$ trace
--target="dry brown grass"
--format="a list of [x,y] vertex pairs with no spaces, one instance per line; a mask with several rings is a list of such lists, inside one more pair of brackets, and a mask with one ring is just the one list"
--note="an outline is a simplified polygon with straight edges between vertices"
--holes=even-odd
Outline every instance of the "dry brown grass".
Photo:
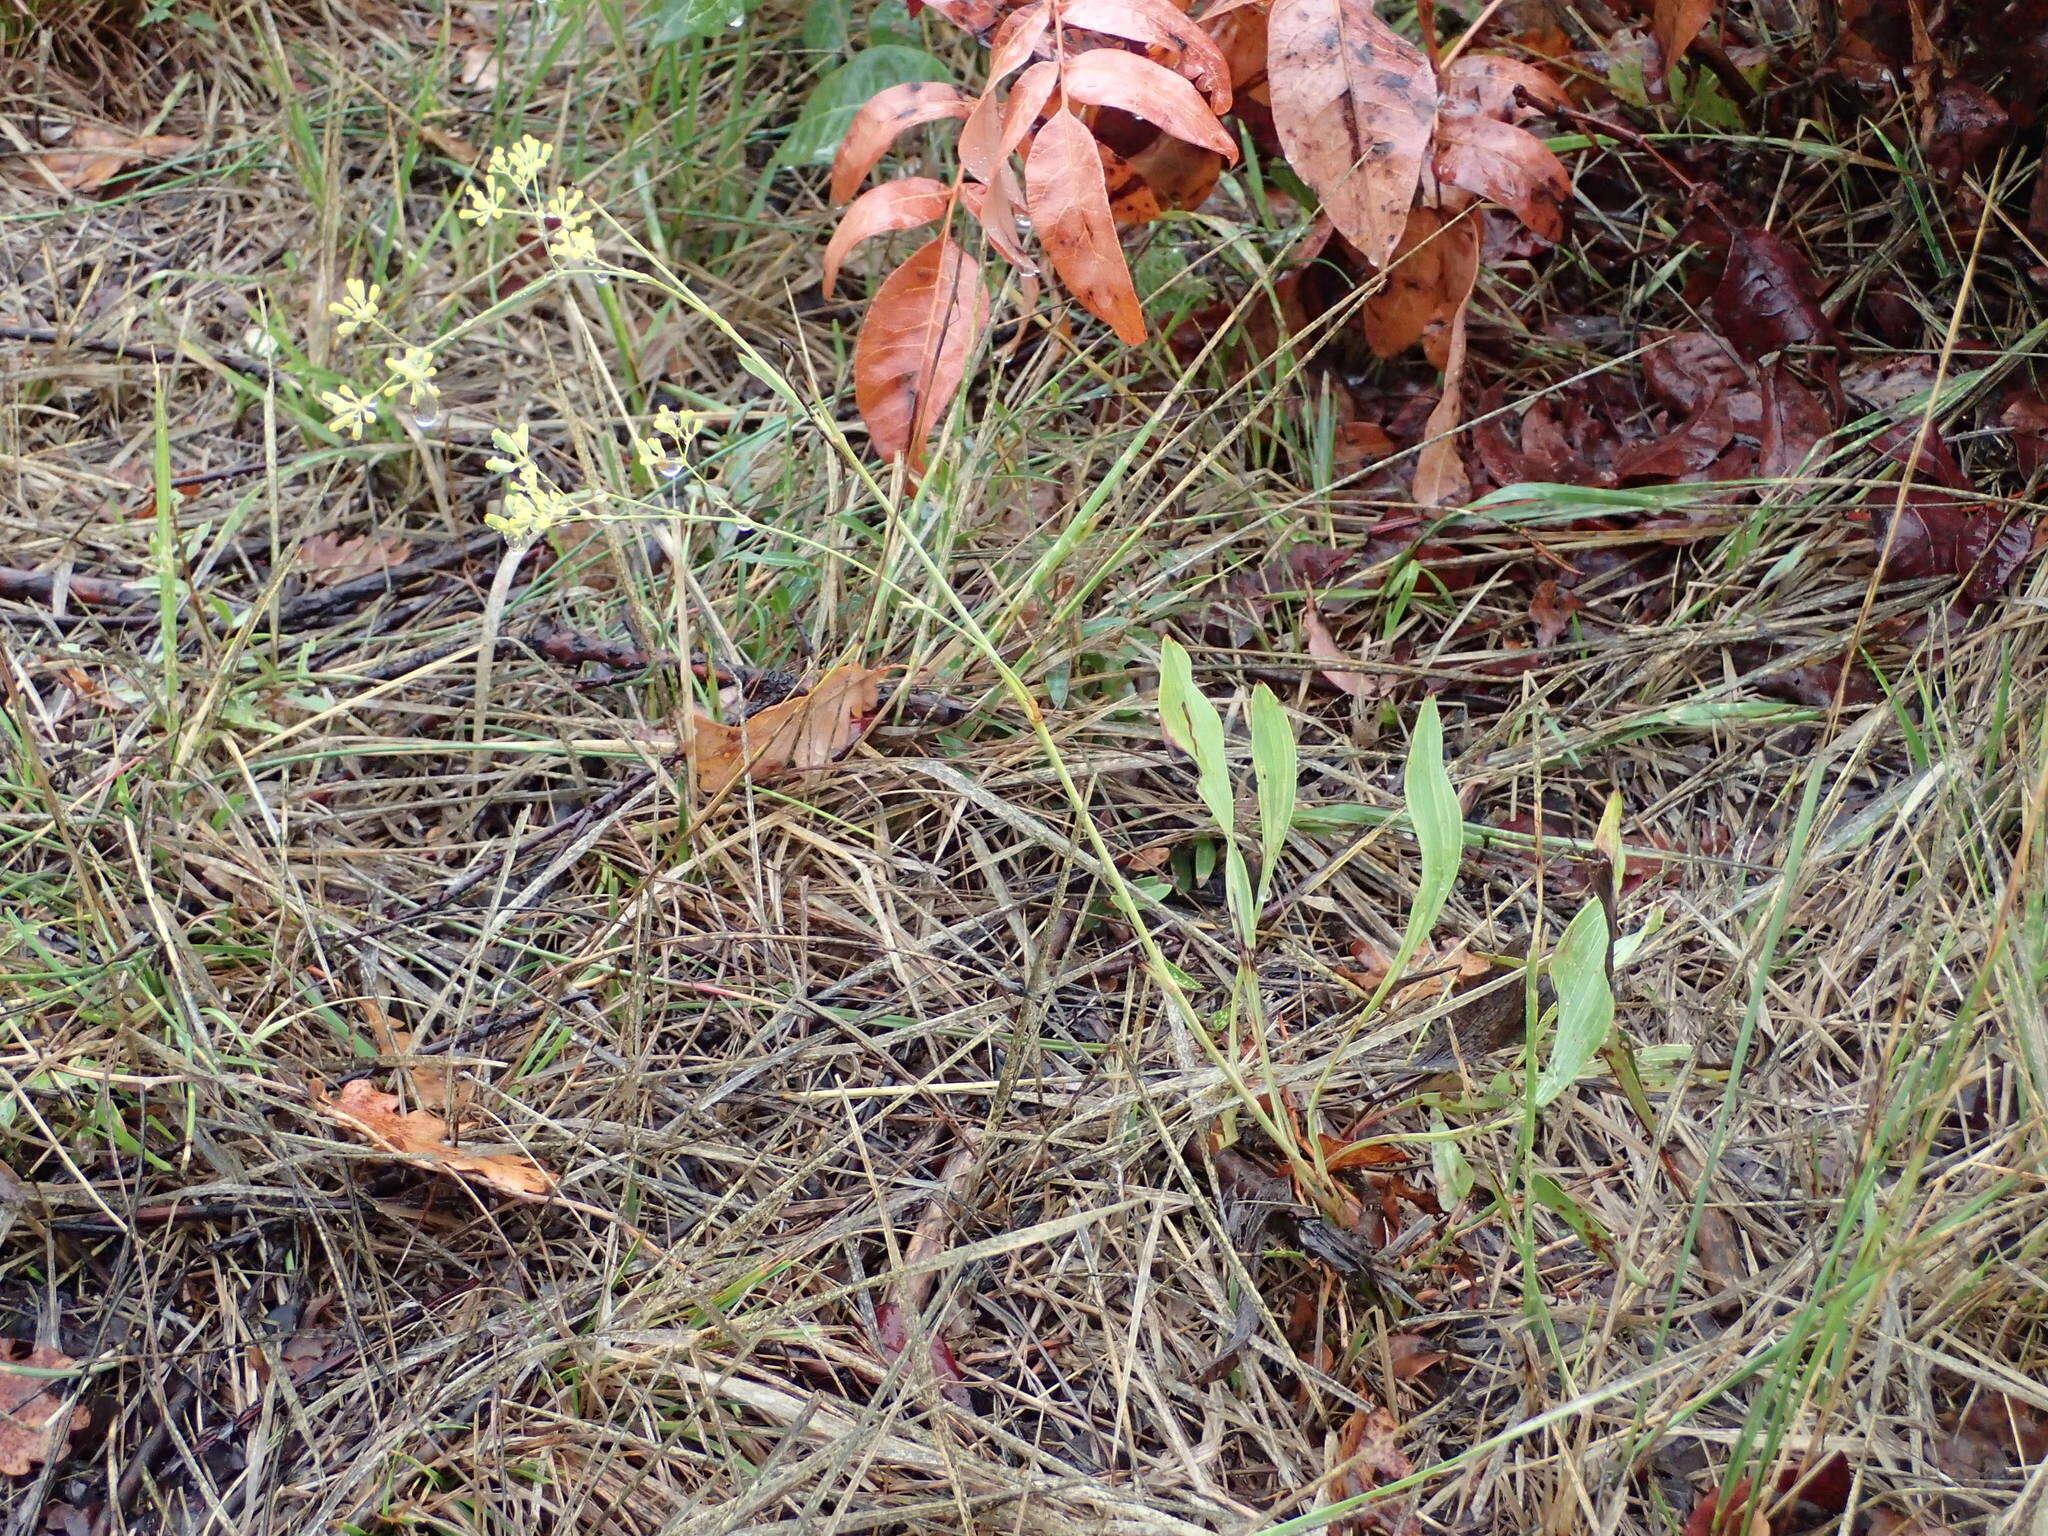
[[[1301,640],[1299,579],[1271,564],[1299,540],[1357,546],[1379,509],[1313,468],[1314,391],[1276,394],[1255,416],[1195,389],[1098,508],[1089,504],[1167,377],[1042,341],[993,378],[939,492],[889,515],[821,440],[777,432],[773,401],[708,327],[630,288],[564,287],[449,352],[446,422],[352,446],[324,440],[294,378],[349,363],[321,312],[346,275],[383,272],[409,324],[482,308],[491,278],[445,224],[461,146],[545,133],[622,219],[687,209],[651,231],[689,278],[792,377],[839,389],[848,310],[816,301],[817,193],[788,175],[753,209],[767,135],[803,92],[782,16],[684,66],[603,24],[515,89],[455,91],[471,35],[439,7],[219,4],[205,68],[118,27],[69,28],[7,77],[7,115],[104,116],[204,146],[111,198],[65,200],[0,165],[0,319],[60,340],[0,343],[0,565],[21,573],[0,601],[0,1149],[0,1333],[60,1346],[91,1419],[68,1458],[7,1485],[0,1532],[1290,1532],[1359,1486],[1355,1414],[1390,1410],[1423,1530],[1672,1533],[1722,1476],[1846,1456],[1856,1530],[1880,1507],[2016,1536],[2048,1512],[2029,1411],[2047,1412],[2047,659],[2038,577],[1951,634],[1924,589],[1872,588],[1856,455],[1670,550],[1613,530],[1550,538],[1548,559],[1617,559],[1581,634],[1532,651],[1521,533],[1482,529],[1463,546],[1476,585],[1408,593],[1364,564],[1322,603],[1392,701],[1359,708],[1320,681]],[[1150,704],[1158,634],[1175,631],[1219,702],[1272,682],[1297,723],[1306,801],[1394,812],[1417,683],[1440,684],[1468,820],[1584,839],[1618,787],[1631,845],[1668,853],[1622,915],[1663,921],[1622,977],[1621,1020],[1651,1065],[1654,1137],[1604,1076],[1526,1120],[1500,1056],[1419,1089],[1392,1072],[1445,1008],[1415,1003],[1359,1028],[1354,941],[1392,951],[1414,895],[1414,848],[1398,825],[1294,838],[1256,958],[1274,1102],[1299,1115],[1317,1083],[1329,1134],[1394,1136],[1405,1160],[1347,1175],[1359,1219],[1342,1233],[1308,1206],[1159,985],[1088,831],[1122,859],[1171,842],[1182,888],[1147,920],[1205,1016],[1239,985],[1221,906],[1186,865],[1210,830]],[[479,538],[487,428],[529,419],[559,463],[600,478],[618,450],[620,395],[725,407],[723,480],[773,531],[572,529],[521,569],[474,750],[474,648],[496,548]],[[957,721],[899,715],[834,771],[700,805],[653,746],[693,687],[674,667],[565,662],[534,638],[547,625],[579,636],[800,671],[855,655],[968,707]],[[319,1093],[363,1073],[557,1173],[558,1199],[516,1203],[368,1147],[319,1110]],[[1566,842],[1537,863],[1512,841],[1472,850],[1435,942],[1514,956],[1545,947],[1584,895]],[[1788,670],[1834,659],[1859,621],[1894,693],[1883,705],[1786,705]],[[328,533],[408,541],[414,565],[356,592],[316,584],[303,541]],[[1976,292],[1923,295],[2015,337],[2042,321],[2040,294],[1990,272]],[[1033,692],[1079,805],[987,661],[946,619],[969,611]],[[1423,1132],[1457,1130],[1479,1189],[1448,1211]],[[1808,215],[1868,256],[1852,185],[1823,177]],[[1085,510],[1101,518],[1030,591],[1028,573]],[[80,600],[89,576],[136,584],[117,606]],[[91,75],[87,45],[132,61],[117,82]],[[1578,302],[1563,274],[1528,313]],[[1588,362],[1562,345],[1539,390]]]

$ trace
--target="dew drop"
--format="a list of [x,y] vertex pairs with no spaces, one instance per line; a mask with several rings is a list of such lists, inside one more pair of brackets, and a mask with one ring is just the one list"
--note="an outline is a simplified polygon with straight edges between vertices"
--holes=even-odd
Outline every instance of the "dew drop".
[[678,480],[683,474],[685,470],[685,465],[681,459],[664,459],[659,465],[658,472],[664,480],[671,482]]
[[744,13],[733,16],[729,21],[728,25],[730,29],[737,30],[744,26],[745,18]]
[[422,431],[432,431],[441,424],[442,418],[438,411],[428,410],[415,413],[413,418],[415,426]]

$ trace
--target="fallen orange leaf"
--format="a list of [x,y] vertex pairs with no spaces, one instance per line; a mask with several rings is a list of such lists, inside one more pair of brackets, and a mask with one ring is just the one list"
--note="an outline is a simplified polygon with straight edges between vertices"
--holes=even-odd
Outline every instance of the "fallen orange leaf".
[[372,1145],[421,1161],[443,1171],[482,1182],[502,1192],[525,1197],[545,1196],[553,1191],[554,1179],[527,1157],[509,1154],[474,1154],[462,1152],[448,1142],[448,1123],[440,1116],[425,1110],[404,1111],[397,1096],[373,1089],[366,1079],[348,1081],[336,1096],[320,1101],[328,1114],[363,1135]]
[[856,743],[878,704],[881,669],[844,666],[830,670],[813,689],[770,707],[735,725],[718,722],[697,710],[688,715],[684,735],[692,757],[694,781],[700,793],[714,797],[742,777],[762,780],[777,774],[825,767]]
[[71,1433],[83,1428],[91,1416],[82,1405],[64,1419],[59,1419],[64,1385],[63,1378],[31,1374],[14,1367],[27,1367],[32,1371],[60,1371],[75,1364],[71,1358],[45,1346],[32,1347],[18,1340],[0,1340],[0,1476],[27,1476],[36,1464],[58,1459],[68,1451]]
[[61,189],[79,192],[94,191],[130,167],[144,161],[165,158],[197,147],[197,140],[177,135],[138,136],[124,130],[87,124],[76,125],[63,144],[28,157],[50,182]]

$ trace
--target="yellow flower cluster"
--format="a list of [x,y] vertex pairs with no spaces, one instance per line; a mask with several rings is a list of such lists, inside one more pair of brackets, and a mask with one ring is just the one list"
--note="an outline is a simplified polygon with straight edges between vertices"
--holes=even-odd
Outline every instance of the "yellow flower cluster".
[[493,430],[492,440],[501,455],[487,460],[487,468],[510,478],[500,510],[485,513],[485,523],[514,543],[527,543],[555,525],[585,515],[591,500],[589,492],[564,493],[543,476],[533,457],[528,426],[523,423],[515,431]]
[[[318,400],[330,413],[327,428],[359,442],[365,431],[378,420],[380,402],[404,392],[421,426],[432,426],[440,392],[433,381],[438,371],[433,348],[401,344],[401,351],[386,359],[387,379],[375,389],[363,391],[350,384],[316,392]],[[328,305],[328,312],[337,318],[336,335],[344,340],[365,329],[375,328],[393,341],[399,340],[382,321],[382,287],[355,277],[345,280],[342,299]]]
[[665,407],[651,419],[652,435],[635,438],[635,454],[641,467],[665,480],[675,480],[685,471],[687,447],[704,423],[703,414],[695,411],[681,412]]
[[522,205],[534,213],[550,249],[565,263],[585,264],[597,261],[598,245],[593,223],[595,210],[586,204],[581,190],[571,187],[557,187],[542,194],[540,178],[554,156],[554,146],[528,134],[512,146],[495,148],[486,164],[483,182],[466,189],[467,205],[458,210],[459,217],[485,227],[514,216]]

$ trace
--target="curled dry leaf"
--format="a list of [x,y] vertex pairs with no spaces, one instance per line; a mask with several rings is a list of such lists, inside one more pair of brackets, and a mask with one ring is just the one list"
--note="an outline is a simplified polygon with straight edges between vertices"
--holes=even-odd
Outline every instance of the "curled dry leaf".
[[1117,236],[1096,139],[1072,112],[1063,109],[1055,113],[1037,133],[1027,160],[1025,175],[1027,204],[1048,260],[1064,284],[1087,309],[1112,327],[1120,339],[1132,345],[1143,341],[1146,333],[1141,308]]
[[71,1434],[84,1428],[91,1416],[82,1405],[67,1415],[60,1413],[69,1383],[66,1377],[35,1374],[30,1372],[63,1372],[77,1363],[70,1357],[44,1346],[32,1347],[21,1340],[0,1340],[0,1475],[18,1477],[30,1475],[38,1464],[54,1461],[68,1453]]
[[918,250],[880,286],[860,331],[854,359],[856,402],[877,452],[890,461],[907,456],[913,468],[921,464],[923,441],[964,380],[968,361],[988,322],[988,300],[981,283],[979,265],[943,234]]
[[871,188],[850,204],[835,230],[823,258],[822,292],[828,297],[832,296],[843,261],[861,241],[886,233],[917,227],[943,218],[951,203],[951,190],[943,183],[928,177],[907,177]]
[[939,82],[910,82],[888,87],[864,104],[853,118],[835,156],[830,179],[830,196],[835,203],[849,200],[878,161],[902,133],[915,126],[940,120],[968,118],[975,101],[950,84]]
[[1541,648],[1551,648],[1569,629],[1573,615],[1583,607],[1583,601],[1574,594],[1561,589],[1555,579],[1546,579],[1538,584],[1531,595],[1529,612],[1535,629],[1537,645]]
[[[1386,1408],[1376,1407],[1351,1413],[1339,1435],[1335,1449],[1337,1461],[1328,1478],[1326,1495],[1333,1502],[1361,1495],[1412,1474],[1413,1464],[1398,1448],[1400,1424]],[[1369,1505],[1351,1516],[1355,1530],[1385,1532],[1392,1536],[1407,1536],[1421,1529],[1406,1501]]]
[[1302,621],[1305,648],[1308,654],[1322,661],[1343,664],[1322,669],[1320,675],[1338,689],[1364,703],[1374,702],[1384,691],[1384,683],[1377,677],[1352,668],[1357,660],[1338,644],[1316,607],[1312,603],[1304,609]]
[[743,777],[764,780],[779,774],[819,769],[835,761],[857,742],[877,709],[883,670],[843,665],[826,673],[813,689],[772,706],[737,724],[719,722],[696,710],[687,717],[685,734],[697,790],[707,797],[715,796]]
[[1061,82],[1067,96],[1089,104],[1120,109],[1154,124],[1175,137],[1210,150],[1233,162],[1238,158],[1237,144],[1202,96],[1184,77],[1142,56],[1116,49],[1104,48],[1086,51],[1068,61]]
[[1435,75],[1423,54],[1376,16],[1369,0],[1274,0],[1268,21],[1268,62],[1274,123],[1289,162],[1318,194],[1331,221],[1369,261],[1383,266],[1400,241],[1433,135],[1437,106]]
[[121,129],[81,123],[75,126],[60,146],[29,155],[29,163],[58,188],[75,192],[93,192],[127,169],[144,162],[162,159],[197,148],[197,140],[177,135],[137,135]]
[[2032,476],[2048,465],[2048,399],[2038,390],[2014,389],[2006,396],[1998,424],[2009,434],[2015,459],[2022,472]]
[[[1413,490],[1418,504],[1437,507],[1463,499],[1471,488],[1456,435],[1462,419],[1462,395],[1467,343],[1467,306],[1478,269],[1476,257],[1465,267],[1463,291],[1446,297],[1454,303],[1448,328],[1448,341],[1441,362],[1444,378],[1442,394],[1425,423],[1425,437],[1417,456]],[[1474,237],[1469,219],[1464,222],[1468,238]]]
[[427,1110],[404,1111],[397,1096],[373,1089],[366,1079],[350,1080],[332,1099],[320,1095],[316,1100],[328,1115],[362,1135],[370,1144],[515,1196],[538,1197],[550,1194],[555,1180],[530,1159],[514,1154],[475,1154],[463,1152],[449,1143],[447,1120]]

